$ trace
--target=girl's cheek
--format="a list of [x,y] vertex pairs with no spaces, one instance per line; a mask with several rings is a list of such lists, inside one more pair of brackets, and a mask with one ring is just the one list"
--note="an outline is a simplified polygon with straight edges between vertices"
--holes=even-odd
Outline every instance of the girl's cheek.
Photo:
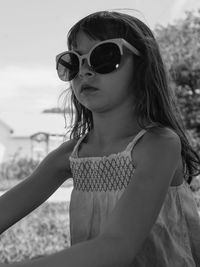
[[75,91],[76,93],[76,88],[78,87],[78,83],[75,78],[74,80],[70,82],[71,87],[74,93]]
[[78,91],[77,87],[77,83],[73,81],[74,82],[70,82],[70,85],[71,89],[75,96],[78,101],[80,101],[78,92],[76,91]]

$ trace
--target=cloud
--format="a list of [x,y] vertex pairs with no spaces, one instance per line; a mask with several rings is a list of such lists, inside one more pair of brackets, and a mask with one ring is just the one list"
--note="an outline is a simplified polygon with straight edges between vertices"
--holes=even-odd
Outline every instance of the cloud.
[[57,105],[57,101],[60,94],[67,86],[57,78],[56,70],[46,67],[38,66],[28,68],[20,66],[11,66],[0,70],[0,111],[5,110],[4,111],[8,108],[29,110],[34,109],[41,110],[48,107],[52,107]]
[[182,13],[185,5],[187,1],[188,0],[175,0],[174,3],[171,8],[170,18],[170,22],[171,21],[175,19],[178,19]]
[[200,6],[200,1],[198,0],[175,0],[174,3],[171,8],[170,16],[169,21],[172,22],[175,20],[179,19],[183,17],[184,17],[186,9],[188,11],[193,11],[199,8]]
[[23,88],[24,91],[26,87],[38,88],[38,87],[42,88],[44,86],[50,86],[50,87],[58,85],[58,80],[56,76],[56,74],[54,70],[42,67],[28,68],[15,66],[11,66],[4,69],[0,70],[0,80],[1,96],[14,95],[19,94]]

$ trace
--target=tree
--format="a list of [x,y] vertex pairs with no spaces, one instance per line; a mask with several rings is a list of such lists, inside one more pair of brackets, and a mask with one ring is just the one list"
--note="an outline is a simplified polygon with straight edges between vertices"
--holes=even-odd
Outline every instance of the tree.
[[155,35],[160,47],[163,58],[168,70],[171,75],[171,85],[175,91],[180,109],[182,113],[186,128],[192,131],[200,137],[200,9],[197,13],[191,12],[186,12],[185,18],[176,22],[176,24],[165,27],[158,25],[155,30]]

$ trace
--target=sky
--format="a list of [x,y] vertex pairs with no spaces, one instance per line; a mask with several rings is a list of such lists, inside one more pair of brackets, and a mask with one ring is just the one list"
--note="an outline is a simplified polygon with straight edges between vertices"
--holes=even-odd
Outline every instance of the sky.
[[0,118],[5,121],[11,119],[16,120],[20,118],[20,114],[25,113],[29,115],[38,113],[45,109],[60,106],[59,96],[66,87],[67,89],[67,84],[59,80],[56,73],[55,64],[55,55],[66,50],[66,37],[69,30],[79,19],[93,12],[101,10],[107,10],[120,8],[125,9],[135,9],[139,11],[124,11],[138,17],[148,24],[152,31],[158,23],[165,26],[169,23],[173,23],[176,20],[183,17],[185,10],[195,10],[198,6],[200,9],[200,0],[194,0],[108,0],[88,0],[80,1],[58,0],[0,0]]

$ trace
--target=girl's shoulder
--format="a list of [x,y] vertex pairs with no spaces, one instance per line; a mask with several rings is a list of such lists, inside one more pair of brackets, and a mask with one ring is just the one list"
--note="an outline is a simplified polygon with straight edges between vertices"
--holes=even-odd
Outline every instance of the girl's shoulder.
[[166,139],[176,138],[177,140],[180,139],[178,135],[175,131],[176,130],[174,130],[169,127],[164,126],[154,125],[154,126],[147,128],[147,132],[146,135],[147,137],[156,138],[165,138],[163,139],[168,138]]
[[146,142],[150,143],[149,144],[153,143],[154,145],[161,146],[163,145],[164,146],[169,144],[169,149],[174,147],[180,151],[181,151],[181,141],[180,137],[177,132],[173,129],[169,127],[154,127],[148,131],[146,137]]
[[140,145],[140,147],[152,147],[153,150],[155,147],[156,146],[160,147],[168,143],[172,143],[177,144],[177,146],[181,147],[181,140],[179,136],[175,130],[169,127],[163,126],[152,126],[154,127],[147,128],[142,141]]
[[69,140],[68,140],[64,142],[56,149],[57,151],[57,153],[68,153],[72,152],[74,148],[78,141],[77,139],[71,139]]
[[164,154],[166,150],[172,153],[176,153],[181,159],[181,142],[180,138],[176,132],[172,129],[168,127],[154,126],[147,129],[146,130],[142,137],[137,143],[132,151],[132,159],[135,160],[139,159],[141,154],[142,155],[146,155],[148,157],[154,156],[157,151],[161,156],[163,151],[163,157],[165,156]]
[[74,139],[70,140],[64,142],[54,150],[50,152],[49,156],[50,154],[53,158],[54,156],[55,162],[63,161],[66,161],[67,157],[69,157],[73,151],[75,146],[76,146],[77,142],[77,140]]
[[[181,143],[180,138],[176,132],[172,129],[168,127],[161,127],[155,126],[147,129],[145,133],[139,141],[132,151],[132,158],[134,166],[138,166],[141,162],[147,162],[141,164],[148,164],[148,161],[156,161],[158,168],[162,163],[165,159],[166,165],[170,162],[172,157],[174,157],[174,160],[177,162],[174,175],[170,185],[180,185],[183,181],[183,163],[181,153]],[[146,157],[146,161],[145,160]]]

